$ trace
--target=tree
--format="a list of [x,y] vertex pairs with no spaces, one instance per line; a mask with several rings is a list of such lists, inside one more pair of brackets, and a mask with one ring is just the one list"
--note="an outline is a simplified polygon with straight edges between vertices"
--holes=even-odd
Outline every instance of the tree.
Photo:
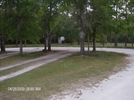
[[0,47],[2,52],[3,52],[7,51],[5,49],[5,40],[8,38],[6,37],[10,37],[10,34],[9,34],[13,27],[12,26],[12,19],[13,13],[12,6],[13,0],[10,1],[6,0],[1,0],[0,3],[1,4],[0,7]]
[[108,33],[110,30],[110,26],[109,21],[111,21],[112,15],[111,11],[112,12],[113,11],[111,7],[110,8],[111,1],[104,0],[94,1],[96,0],[91,0],[90,3],[91,10],[90,11],[90,17],[91,15],[90,19],[91,21],[90,23],[91,31],[93,39],[93,51],[96,51],[96,38],[98,34],[100,38],[101,36],[102,38],[106,36],[103,36]]
[[[28,40],[33,41],[37,40],[38,37],[38,34],[35,32],[37,32],[39,28],[38,27],[38,21],[36,20],[37,16],[38,8],[37,3],[36,3],[32,1],[31,2],[26,0],[26,1],[17,0],[14,5],[15,9],[14,7],[15,11],[14,9],[15,14],[14,21],[15,24],[14,25],[16,32],[16,33],[12,35],[16,38],[15,39],[17,38],[20,42],[20,54],[23,54],[23,41]],[[37,38],[35,38],[36,36]]]
[[86,20],[85,17],[86,19],[85,14],[86,10],[87,11],[88,0],[66,0],[64,1],[67,6],[71,6],[72,7],[72,11],[69,12],[73,15],[71,16],[75,16],[77,21],[77,24],[79,28],[79,32],[80,42],[80,55],[84,55],[84,50],[85,52],[84,47],[84,43],[85,29],[85,25],[84,20]]
[[114,0],[111,2],[111,6],[114,11],[113,12],[113,17],[111,22],[111,26],[112,32],[114,36],[114,47],[117,47],[118,45],[118,36],[122,35],[125,31],[124,27],[125,28],[126,27],[124,22],[126,22],[122,19],[124,19],[122,15],[124,11],[124,5],[127,4],[123,1],[125,0]]
[[1,16],[1,24],[3,25],[0,25],[1,32],[0,36],[1,44],[1,50],[4,51],[5,51],[5,43],[4,45],[5,36],[8,37],[13,40],[20,40],[20,54],[24,53],[23,52],[23,47],[22,42],[27,40],[34,41],[38,39],[34,37],[38,37],[38,34],[36,33],[39,28],[38,27],[38,21],[36,20],[37,16],[38,7],[36,2],[34,2],[34,0],[3,0],[0,2],[1,6],[0,10]]
[[47,47],[46,41],[46,37],[48,41],[48,51],[51,51],[51,44],[52,34],[54,27],[56,27],[54,23],[55,23],[56,20],[55,19],[56,15],[57,17],[58,11],[57,13],[60,1],[58,0],[52,1],[54,0],[42,0],[41,4],[42,6],[42,8],[41,8],[43,12],[43,21],[44,25],[43,23],[44,37],[44,51],[46,51],[46,45]]
[[6,22],[7,14],[7,10],[8,2],[6,1],[1,1],[0,4],[1,2],[0,13],[0,24],[1,22],[0,29],[1,30],[0,33],[1,31],[0,36],[0,47],[2,52],[5,52],[5,43],[6,29],[6,24],[7,20]]
[[132,42],[132,47],[134,43],[134,18],[133,20],[134,16],[134,5],[133,7],[134,3],[134,0],[130,0],[128,3],[128,10],[130,14],[128,14],[129,19],[128,17],[129,21],[129,31],[132,35],[132,40],[131,38]]

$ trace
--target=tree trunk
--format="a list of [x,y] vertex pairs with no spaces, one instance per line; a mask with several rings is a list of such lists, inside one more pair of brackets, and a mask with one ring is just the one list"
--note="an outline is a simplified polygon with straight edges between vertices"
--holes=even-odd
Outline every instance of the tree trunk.
[[80,11],[80,18],[79,16],[80,24],[80,31],[79,35],[80,37],[80,55],[84,55],[85,50],[84,49],[84,35],[85,37],[84,30],[84,25],[82,17],[83,17],[83,12],[81,8]]
[[1,52],[5,52],[6,51],[5,48],[5,43],[4,38],[1,38]]
[[5,52],[6,51],[5,48],[5,42],[4,35],[4,31],[2,31],[1,40],[0,38],[1,42],[0,40],[1,46],[1,52]]
[[88,55],[90,52],[90,44],[89,33],[88,36]]
[[115,33],[114,38],[114,47],[117,47],[118,46],[117,41],[117,35]]
[[48,51],[51,51],[51,31],[50,26],[51,28],[50,23],[52,19],[51,17],[53,16],[51,16],[52,12],[52,2],[50,2],[50,9],[49,18],[48,31],[49,29],[48,34]]
[[94,29],[93,36],[93,52],[97,51],[96,50],[96,29]]
[[51,51],[51,31],[48,35],[48,51]]
[[[81,38],[80,36],[80,55],[84,55],[84,38]],[[80,34],[81,34],[81,33],[80,32]]]
[[46,52],[47,50],[47,45],[46,41],[47,37],[47,32],[46,28],[47,26],[46,13],[46,9],[44,9],[44,47],[43,51]]
[[23,54],[23,46],[22,39],[20,39],[20,54]]
[[46,52],[47,50],[46,38],[46,34],[47,35],[44,31],[44,50],[42,51]]
[[[2,26],[1,35],[0,33],[1,37],[0,42],[1,43],[0,48],[1,48],[1,52],[5,52],[6,51],[5,48],[5,35],[6,31],[5,27]],[[4,19],[5,19],[7,12],[7,8],[5,8],[4,13]],[[4,22],[3,21],[3,23],[4,23]]]
[[127,47],[127,33],[125,36],[125,47]]
[[105,43],[103,39],[102,42],[103,48],[105,45]]

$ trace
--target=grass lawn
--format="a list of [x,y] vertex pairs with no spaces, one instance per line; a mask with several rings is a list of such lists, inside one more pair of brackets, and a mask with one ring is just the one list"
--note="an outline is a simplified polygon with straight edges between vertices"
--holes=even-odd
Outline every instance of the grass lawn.
[[[43,100],[50,96],[50,95],[66,90],[75,88],[76,86],[80,86],[85,85],[83,86],[88,86],[88,83],[91,82],[93,86],[94,84],[99,82],[105,78],[108,78],[108,76],[115,73],[119,71],[126,66],[127,61],[126,61],[125,57],[128,55],[118,53],[108,52],[97,52],[95,53],[91,52],[90,55],[80,56],[78,54],[68,57],[59,60],[48,64],[26,73],[22,75],[20,75],[11,79],[5,80],[7,81],[0,82],[0,96],[2,100]],[[41,90],[35,90],[36,86],[41,88]],[[27,91],[25,90],[29,88],[32,90]],[[89,81],[85,81],[89,79],[91,80]],[[72,85],[75,84],[75,86]]]

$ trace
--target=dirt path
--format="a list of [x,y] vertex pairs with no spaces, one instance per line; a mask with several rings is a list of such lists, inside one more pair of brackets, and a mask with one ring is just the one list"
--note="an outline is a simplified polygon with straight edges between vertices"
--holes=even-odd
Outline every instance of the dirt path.
[[5,67],[0,68],[0,71],[15,67],[17,66],[31,62],[37,61],[40,60],[44,60],[44,62],[40,62],[33,65],[29,66],[28,67],[18,71],[5,75],[0,77],[0,82],[13,77],[17,76],[29,71],[39,67],[43,65],[47,64],[53,61],[55,61],[62,58],[66,57],[72,54],[73,53],[65,51],[63,52],[58,52],[54,54],[50,54],[43,57],[38,58],[26,61],[13,65]]
[[18,54],[18,52],[11,52],[3,54],[0,55],[0,59],[6,58],[14,55]]
[[1,66],[0,71],[12,68],[18,66],[29,63],[41,60],[46,60],[51,58],[55,56],[57,56],[57,54],[61,55],[62,54],[66,52],[61,52],[59,53],[51,54],[45,55],[47,56],[40,57],[33,59],[25,61],[24,61],[14,64],[7,66],[2,67]]

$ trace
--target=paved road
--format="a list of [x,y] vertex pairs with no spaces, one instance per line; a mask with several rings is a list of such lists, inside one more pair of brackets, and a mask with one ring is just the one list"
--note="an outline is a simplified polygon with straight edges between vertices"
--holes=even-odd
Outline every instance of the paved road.
[[[125,70],[127,71],[123,71],[109,77],[109,80],[105,80],[100,83],[98,87],[94,87],[89,89],[78,89],[79,92],[80,90],[80,94],[75,94],[65,95],[63,99],[58,99],[61,100],[134,100],[134,49],[123,49],[107,48],[99,48],[96,50],[105,51],[111,51],[123,53],[129,54],[131,56],[128,58],[131,62],[127,65],[130,66]],[[68,50],[74,52],[80,51],[79,50],[79,48],[65,47],[54,47],[51,49],[56,50]],[[43,48],[27,48],[24,50],[35,51],[39,51]],[[12,51],[14,50],[8,49]],[[55,100],[54,98],[53,100]]]

